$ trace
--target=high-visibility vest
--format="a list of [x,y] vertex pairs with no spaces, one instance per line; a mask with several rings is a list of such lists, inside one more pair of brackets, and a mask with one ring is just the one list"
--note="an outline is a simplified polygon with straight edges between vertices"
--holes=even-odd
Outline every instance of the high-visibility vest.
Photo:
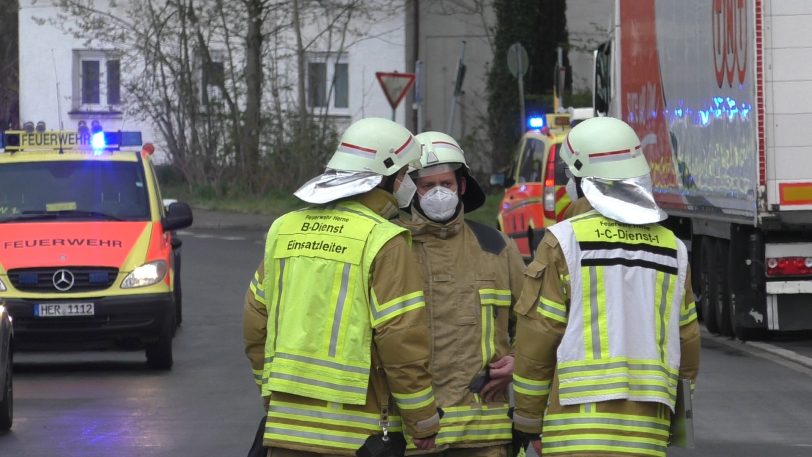
[[264,288],[269,316],[262,389],[263,397],[273,392],[283,392],[326,401],[355,405],[365,405],[371,364],[372,327],[424,304],[422,290],[383,304],[378,303],[369,283],[371,265],[377,254],[387,241],[408,231],[391,223],[358,202],[344,201],[331,206],[305,209],[284,215],[272,225],[266,241]]
[[674,408],[680,361],[679,324],[687,270],[687,252],[683,243],[669,230],[657,224],[638,226],[620,223],[592,211],[555,225],[549,229],[558,240],[567,263],[571,285],[570,308],[568,314],[564,305],[542,300],[538,309],[541,314],[568,324],[557,353],[557,374],[559,378],[559,398],[562,405],[573,405],[617,399],[658,402]]

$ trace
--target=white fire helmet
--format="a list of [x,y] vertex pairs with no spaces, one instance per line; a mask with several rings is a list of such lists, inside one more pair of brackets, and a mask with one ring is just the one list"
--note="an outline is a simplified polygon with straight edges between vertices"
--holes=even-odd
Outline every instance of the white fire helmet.
[[337,148],[327,165],[324,173],[310,180],[293,194],[306,202],[319,204],[354,195],[365,193],[380,184],[384,176],[390,176],[407,166],[420,167],[420,145],[408,129],[392,121],[382,118],[365,118],[355,122],[347,128],[341,137]]
[[389,176],[395,173],[405,166],[411,165],[419,167],[420,148],[413,135],[404,127],[392,121],[382,118],[367,118],[354,122],[342,135],[338,148],[328,163],[327,168],[343,171],[369,171],[384,176]]
[[584,195],[593,207],[602,215],[621,222],[638,225],[659,222],[668,216],[656,203],[654,199],[649,165],[643,152],[639,138],[633,129],[621,120],[609,117],[599,117],[585,120],[574,127],[568,134],[560,150],[560,157],[568,167],[573,176],[582,178],[581,187]]
[[650,170],[642,149],[638,136],[630,126],[621,120],[609,117],[599,117],[585,120],[574,127],[569,133],[560,151],[561,158],[568,166],[572,174],[577,177],[594,177],[613,180],[637,177],[648,174]]
[[465,212],[470,212],[482,206],[486,199],[485,194],[478,182],[470,173],[470,168],[467,163],[462,149],[454,138],[442,132],[430,131],[417,134],[416,139],[421,143],[422,153],[420,161],[421,169],[410,169],[410,174],[415,180],[419,178],[449,171],[455,171],[462,167],[462,174],[466,180],[466,192],[460,196]]

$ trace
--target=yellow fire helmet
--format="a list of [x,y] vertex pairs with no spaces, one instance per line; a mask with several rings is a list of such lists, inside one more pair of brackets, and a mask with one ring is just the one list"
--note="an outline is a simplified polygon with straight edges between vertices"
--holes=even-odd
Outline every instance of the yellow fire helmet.
[[460,197],[465,212],[470,212],[482,206],[486,199],[485,194],[478,182],[471,174],[462,149],[454,138],[444,133],[435,131],[422,132],[415,137],[421,145],[422,153],[420,161],[421,169],[410,169],[411,176],[415,179],[449,171],[455,171],[462,168],[462,175],[466,181],[465,191]]

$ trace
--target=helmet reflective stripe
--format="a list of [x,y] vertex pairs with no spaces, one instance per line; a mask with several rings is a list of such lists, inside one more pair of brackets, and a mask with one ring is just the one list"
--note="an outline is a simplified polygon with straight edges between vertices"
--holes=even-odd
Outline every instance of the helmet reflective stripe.
[[[445,149],[450,150],[452,154],[458,154],[462,155],[463,151],[455,144],[445,141],[432,141],[429,147],[426,148],[425,157],[423,161],[425,166],[436,165],[443,163],[435,151]],[[461,163],[464,163],[464,155]]]
[[426,167],[441,164],[454,163],[463,164],[467,169],[467,165],[463,150],[451,136],[441,132],[424,132],[415,137],[421,144],[423,148],[423,153],[421,159],[422,166]]
[[414,140],[414,138],[410,136],[407,141],[396,150],[394,151],[395,155],[399,155],[404,152],[408,150],[408,147],[412,145]]
[[377,151],[352,144],[341,142],[337,150],[345,153],[352,154],[362,157],[367,158],[376,154]]
[[448,148],[456,151],[460,153],[461,154],[463,153],[462,149],[457,145],[449,142],[443,141],[432,141],[431,143],[434,148]]
[[639,145],[631,150],[621,150],[605,152],[593,153],[589,153],[589,158],[591,163],[605,162],[623,160],[627,160],[632,158],[632,153],[636,150],[642,149]]
[[575,177],[592,177],[613,180],[632,178],[643,176],[650,173],[650,169],[643,153],[641,145],[636,133],[629,125],[618,119],[607,117],[599,117],[585,120],[574,127],[568,134],[566,140],[560,149],[559,154]]
[[419,167],[420,149],[412,134],[404,127],[390,120],[381,118],[366,118],[355,122],[345,131],[335,152],[328,163],[327,168],[340,171],[361,172],[370,172],[385,176],[393,175],[406,166],[411,165]]

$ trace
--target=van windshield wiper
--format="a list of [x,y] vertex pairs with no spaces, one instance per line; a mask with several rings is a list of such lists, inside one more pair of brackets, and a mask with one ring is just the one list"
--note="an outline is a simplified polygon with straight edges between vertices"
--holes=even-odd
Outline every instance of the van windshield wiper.
[[42,220],[55,219],[59,217],[59,215],[53,212],[37,211],[24,211],[23,213],[15,215],[6,219],[0,219],[0,223],[4,223],[25,221]]
[[62,210],[54,211],[28,210],[8,219],[0,220],[0,223],[39,220],[49,220],[63,218],[85,218],[100,219],[118,221],[124,220],[114,215],[96,211],[82,210]]
[[56,213],[61,217],[65,216],[72,217],[87,217],[96,219],[100,219],[118,221],[122,221],[123,219],[113,215],[106,213],[97,211],[87,210],[60,210],[58,211],[51,211],[51,213]]

